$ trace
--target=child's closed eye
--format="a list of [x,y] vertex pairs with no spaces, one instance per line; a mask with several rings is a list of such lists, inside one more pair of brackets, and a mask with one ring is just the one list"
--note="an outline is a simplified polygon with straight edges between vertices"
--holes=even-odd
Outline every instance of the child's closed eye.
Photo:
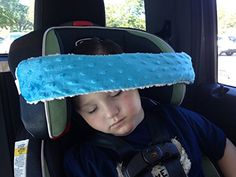
[[97,109],[98,108],[94,108],[86,112],[89,114],[90,114],[94,113]]
[[97,107],[93,106],[94,107],[90,107],[80,110],[83,112],[87,114],[91,114],[95,112],[97,109]]
[[110,96],[113,97],[119,96],[122,92],[121,90],[119,91],[111,92]]

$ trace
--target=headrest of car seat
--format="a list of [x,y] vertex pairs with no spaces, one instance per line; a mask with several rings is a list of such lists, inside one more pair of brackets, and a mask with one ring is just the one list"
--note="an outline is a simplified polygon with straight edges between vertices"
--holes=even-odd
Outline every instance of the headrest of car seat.
[[65,23],[59,26],[96,26],[93,22],[85,20],[75,20],[77,21],[73,21]]
[[34,21],[34,29],[43,29],[48,28],[54,26],[62,26],[60,25],[69,21],[80,20],[85,20],[92,21],[100,26],[105,26],[105,10],[104,1],[102,0],[77,0],[72,3],[71,2],[73,1],[64,0],[60,0],[60,4],[59,2],[58,4],[56,0],[48,0],[44,1],[35,1],[35,7],[38,7],[34,10],[36,15]]
[[[70,53],[74,46],[76,41],[83,38],[99,37],[100,38],[107,38],[112,40],[119,44],[123,49],[125,53],[132,53],[139,52],[148,53],[175,52],[168,44],[158,37],[143,31],[132,29],[116,28],[94,27],[96,26],[86,27],[66,27],[54,27],[49,29],[44,33],[42,47],[42,55],[61,54],[65,54]],[[50,138],[57,138],[63,133],[66,128],[69,121],[69,111],[68,107],[69,105],[65,98],[62,100],[54,100],[45,102],[43,106],[39,103],[36,105],[40,104],[40,111],[36,110],[37,114],[41,114],[40,118],[43,126],[45,127],[40,129],[44,132],[47,128],[47,133]],[[141,91],[141,96],[146,96],[159,101],[162,102],[174,104],[180,104],[184,98],[185,90],[185,84],[175,84],[172,86],[167,86],[158,88],[154,88],[146,89]],[[32,124],[35,117],[31,109],[27,113],[23,113],[23,117],[22,117],[25,127],[31,127],[27,130],[36,137],[45,138],[41,136],[46,134],[41,132],[37,128],[31,125],[27,125],[28,123]],[[27,106],[27,108],[34,107],[35,105],[28,105],[22,97],[21,106]],[[24,111],[28,111],[25,108]]]

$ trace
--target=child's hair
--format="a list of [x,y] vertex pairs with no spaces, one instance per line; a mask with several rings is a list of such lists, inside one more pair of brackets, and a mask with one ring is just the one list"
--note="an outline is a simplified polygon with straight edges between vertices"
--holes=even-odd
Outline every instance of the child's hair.
[[107,39],[102,40],[102,39],[95,37],[93,38],[86,38],[78,40],[75,44],[75,48],[73,49],[72,53],[77,54],[93,55],[104,54],[118,54],[123,53],[123,51],[121,47],[116,43],[111,40]]

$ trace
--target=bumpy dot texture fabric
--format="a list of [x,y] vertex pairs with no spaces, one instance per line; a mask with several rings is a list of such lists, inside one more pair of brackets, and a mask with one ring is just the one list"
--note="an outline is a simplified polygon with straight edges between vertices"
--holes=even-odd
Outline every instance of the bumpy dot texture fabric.
[[86,55],[54,55],[31,58],[20,62],[16,70],[17,86],[20,93],[28,103],[36,103],[40,101],[46,101],[79,95],[100,92],[114,91],[119,90],[127,90],[139,88],[140,89],[155,86],[171,85],[177,83],[192,83],[195,77],[191,61],[191,57],[185,53],[164,53],[158,54],[136,53],[131,54],[103,55],[98,55],[94,56]]

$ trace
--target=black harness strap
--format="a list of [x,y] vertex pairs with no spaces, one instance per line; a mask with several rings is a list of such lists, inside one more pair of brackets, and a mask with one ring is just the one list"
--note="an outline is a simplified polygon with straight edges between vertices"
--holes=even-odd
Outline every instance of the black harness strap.
[[147,124],[148,122],[148,128],[151,135],[152,140],[152,144],[156,144],[163,143],[169,141],[170,141],[171,138],[169,133],[167,129],[165,128],[168,126],[164,126],[167,124],[166,121],[162,106],[158,103],[152,100],[147,99],[149,100],[144,99],[145,104],[143,104],[144,106],[143,105],[145,112],[145,117],[148,118]]
[[[162,145],[154,145],[149,148],[145,149],[139,153],[134,156],[129,162],[126,168],[127,169],[122,172],[126,174],[125,176],[134,177],[141,173],[146,169],[149,169],[153,167],[158,164],[160,164],[164,165],[167,169],[168,173],[169,165],[176,167],[177,166],[173,165],[173,161],[179,162],[179,154],[178,150],[174,144],[172,143],[166,143]],[[136,168],[138,167],[143,167],[141,168]],[[183,167],[181,166],[180,166],[181,168]],[[177,170],[179,170],[178,167]]]
[[[167,123],[166,120],[164,110],[160,104],[152,100],[149,100],[149,104],[147,108],[147,113],[149,120],[147,121],[148,123],[149,130],[151,134],[153,144],[164,144],[165,149],[163,151],[164,154],[166,153],[168,155],[163,155],[164,156],[162,160],[161,159],[161,164],[166,168],[170,177],[186,177],[186,175],[180,162],[180,155],[178,150],[176,146],[171,142],[170,141],[171,139],[170,134],[166,128]],[[167,144],[168,146],[165,145]]]
[[90,142],[95,145],[101,147],[112,150],[120,157],[121,161],[125,158],[125,156],[129,154],[130,152],[134,152],[135,153],[139,151],[137,150],[136,150],[128,143],[124,141],[118,137],[108,134],[100,133],[102,132],[97,132],[96,134],[91,137],[90,138]]
[[[159,107],[156,103],[149,100],[141,100],[146,103],[143,105],[145,112],[145,117],[147,118],[148,126],[152,139],[152,144],[147,148],[142,150],[138,150],[133,147],[128,143],[120,138],[116,136],[100,133],[98,133],[89,140],[97,146],[113,150],[120,158],[120,160],[124,162],[122,165],[122,172],[125,177],[153,177],[151,173],[152,168],[156,165],[160,165],[165,166],[166,170],[168,171],[169,177],[186,177],[185,173],[180,162],[180,155],[178,150],[176,146],[170,141],[171,139],[169,132],[165,128],[168,126],[165,126],[166,123],[164,114],[162,110],[161,105]],[[132,157],[127,160],[127,156],[129,157],[131,152]]]

